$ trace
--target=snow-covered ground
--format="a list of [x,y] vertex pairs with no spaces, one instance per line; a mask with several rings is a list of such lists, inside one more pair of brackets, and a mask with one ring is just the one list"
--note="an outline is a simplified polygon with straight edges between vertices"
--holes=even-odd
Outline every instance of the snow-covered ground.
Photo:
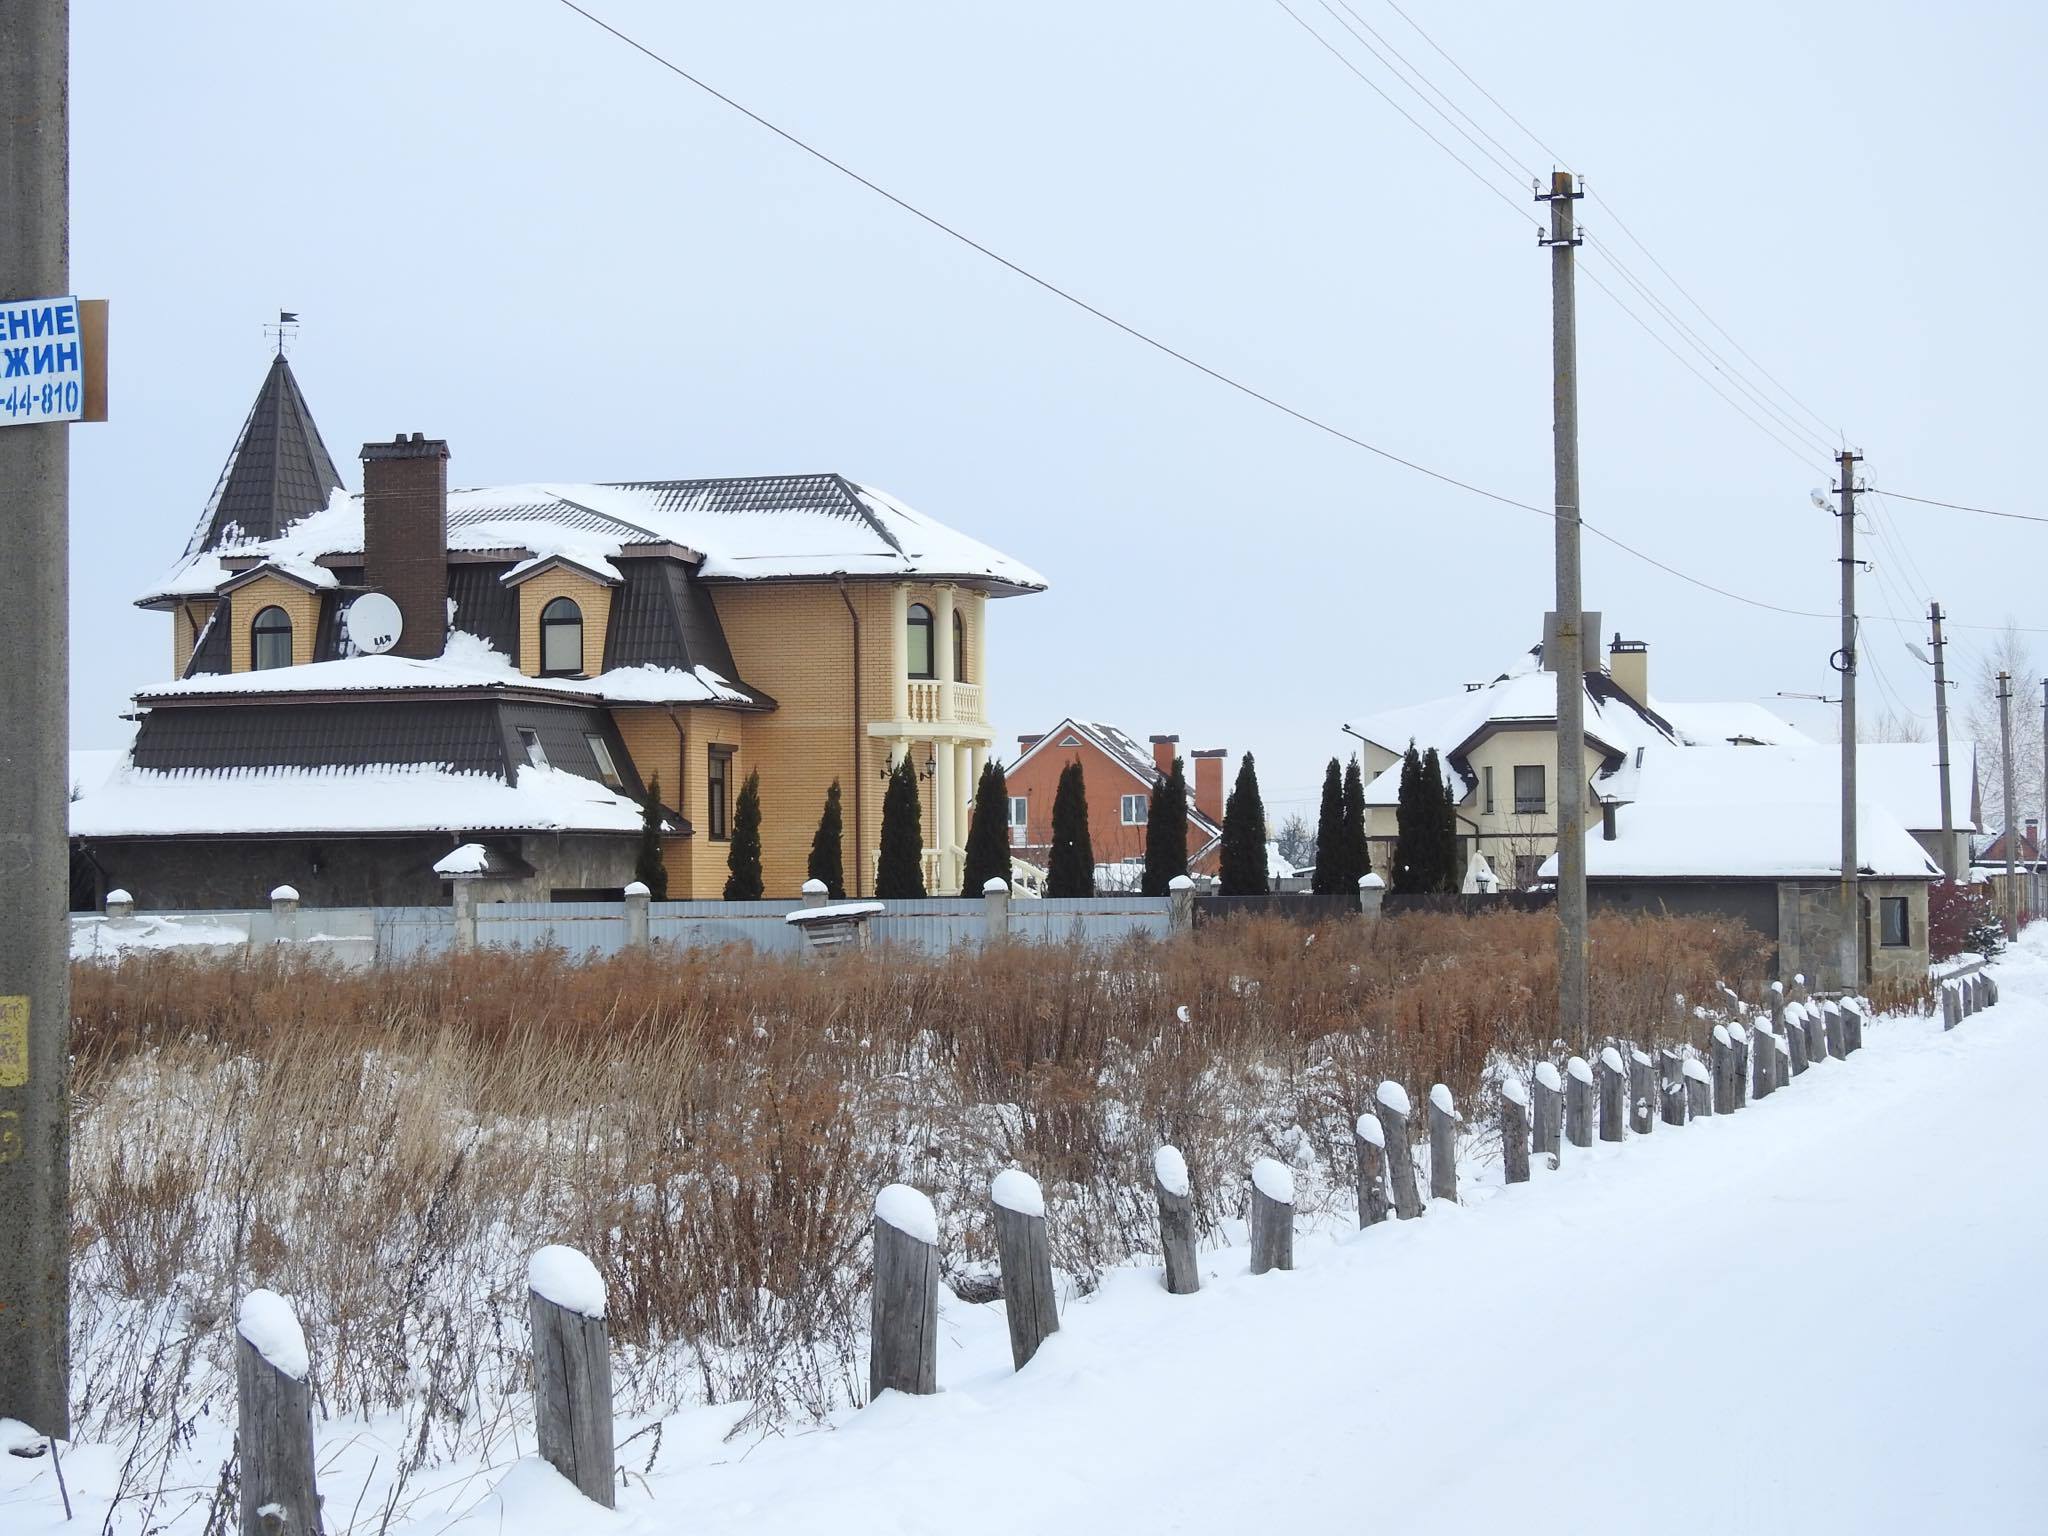
[[[1024,1372],[1012,1374],[1000,1305],[944,1304],[937,1398],[889,1397],[822,1430],[752,1443],[722,1441],[739,1408],[706,1409],[663,1422],[660,1439],[622,1422],[620,1513],[604,1516],[531,1457],[495,1467],[438,1468],[390,1527],[406,1532],[883,1533],[1319,1530],[2014,1532],[2048,1530],[2048,1220],[2039,1105],[2048,1074],[2048,924],[1998,966],[2005,1000],[1945,1035],[1936,1019],[1874,1019],[1856,1058],[1824,1064],[1742,1113],[1583,1153],[1511,1190],[1493,1168],[1472,1171],[1465,1204],[1368,1230],[1300,1234],[1294,1273],[1249,1277],[1243,1247],[1207,1251],[1200,1296],[1166,1297],[1155,1270],[1126,1269],[1062,1311],[1062,1328]],[[99,1528],[121,1456],[116,1447],[76,1446],[65,1461],[81,1524],[64,1526],[48,1462],[0,1457],[0,1528],[11,1535]],[[328,1531],[376,1530],[399,1425],[322,1429]],[[179,1471],[211,1480],[228,1448],[224,1427],[205,1423]],[[206,1510],[182,1492],[156,1509],[161,1530],[199,1532]],[[143,1509],[128,1505],[114,1529],[134,1529]]]

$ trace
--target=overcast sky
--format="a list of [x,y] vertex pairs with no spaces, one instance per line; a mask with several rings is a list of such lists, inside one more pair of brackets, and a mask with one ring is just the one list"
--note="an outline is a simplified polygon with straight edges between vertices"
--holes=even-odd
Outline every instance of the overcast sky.
[[[361,0],[321,7],[229,0],[156,7],[74,0],[73,288],[112,300],[112,423],[73,432],[73,744],[116,745],[128,694],[169,670],[168,619],[127,605],[180,555],[262,375],[276,309],[304,316],[291,360],[351,488],[362,441],[417,429],[450,440],[455,484],[842,470],[1037,566],[1052,589],[994,609],[991,702],[1005,740],[1070,713],[1258,755],[1271,813],[1307,807],[1344,721],[1495,673],[1536,638],[1552,593],[1550,521],[1433,482],[1283,417],[1151,351],[919,223],[604,35],[554,0]],[[589,0],[591,8],[761,113],[1013,259],[1211,365],[1374,444],[1521,501],[1550,501],[1549,273],[1526,184],[1477,159],[1313,0],[1287,1],[1506,193],[1493,197],[1267,0],[673,4]],[[2048,512],[2031,449],[2042,412],[2041,6],[1737,0],[1710,7],[1404,0],[1408,14],[1599,193],[1581,219],[1732,362],[1754,372],[1627,240],[1618,217],[1753,358],[1866,454],[1868,482],[1947,500]],[[1588,520],[1707,581],[1794,609],[1834,606],[1836,523],[1807,499],[1826,476],[1754,428],[1581,280],[1583,494]],[[1673,699],[1827,689],[1833,626],[1732,603],[1587,541],[1585,605],[1651,648],[1652,689]],[[2048,624],[2037,595],[2048,529],[1893,503],[1866,587],[1873,609],[1912,617],[1936,595],[1959,624]],[[1552,164],[1382,0],[1349,4],[1534,171]],[[1866,698],[1928,712],[1932,688],[1891,624],[1872,623]],[[1648,309],[1597,257],[1586,266]]]

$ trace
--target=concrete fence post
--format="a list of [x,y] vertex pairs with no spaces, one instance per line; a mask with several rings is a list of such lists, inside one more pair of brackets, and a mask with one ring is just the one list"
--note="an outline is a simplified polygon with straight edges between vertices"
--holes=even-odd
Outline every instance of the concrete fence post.
[[936,1213],[929,1198],[909,1185],[887,1185],[876,1198],[873,1226],[873,1274],[869,1395],[871,1402],[887,1389],[923,1396],[937,1392],[936,1359],[938,1262]]
[[829,888],[825,881],[814,878],[805,880],[801,888],[802,905],[807,909],[821,907],[829,902]]
[[1599,1055],[1598,1086],[1598,1132],[1600,1141],[1617,1142],[1623,1140],[1624,1108],[1626,1093],[1625,1067],[1619,1051],[1612,1043],[1603,1047]]
[[1430,1167],[1431,1198],[1458,1203],[1458,1186],[1456,1164],[1457,1128],[1460,1123],[1452,1094],[1446,1085],[1438,1083],[1430,1090],[1429,1133],[1431,1158]]
[[605,1284],[588,1258],[577,1249],[557,1245],[541,1248],[530,1258],[528,1275],[536,1406],[536,1436],[540,1455],[590,1499],[608,1508],[616,1507],[613,1413]]
[[1413,1150],[1409,1137],[1410,1101],[1402,1085],[1392,1080],[1384,1080],[1376,1090],[1375,1107],[1383,1132],[1395,1212],[1399,1219],[1412,1219],[1424,1213],[1419,1194]]
[[248,1292],[238,1308],[236,1350],[241,1536],[296,1536],[321,1532],[321,1501],[316,1484],[309,1360],[303,1334],[290,1303],[273,1291],[259,1289]]
[[1681,1073],[1686,1093],[1688,1120],[1697,1120],[1710,1117],[1713,1113],[1714,1077],[1708,1066],[1697,1057],[1688,1055],[1683,1061]]
[[1658,1093],[1656,1086],[1656,1068],[1652,1059],[1645,1051],[1632,1047],[1628,1051],[1628,1102],[1630,1131],[1637,1135],[1650,1135],[1657,1120]]
[[1534,1087],[1533,1114],[1533,1150],[1537,1155],[1549,1157],[1554,1168],[1561,1153],[1561,1136],[1563,1113],[1563,1084],[1557,1069],[1552,1062],[1546,1060],[1537,1062],[1533,1071]]
[[1376,873],[1369,873],[1359,878],[1358,884],[1359,907],[1361,915],[1369,920],[1377,920],[1382,916],[1386,882]]
[[983,886],[982,893],[984,904],[985,941],[991,945],[1007,940],[1009,929],[1010,890],[1008,883],[1000,877],[991,877]]
[[1019,1170],[1006,1170],[994,1179],[991,1186],[994,1228],[1014,1367],[1021,1371],[1047,1337],[1058,1331],[1059,1325],[1042,1191],[1036,1180]]
[[1276,1159],[1264,1156],[1253,1164],[1250,1215],[1250,1272],[1256,1275],[1275,1270],[1292,1270],[1292,1245],[1295,1192],[1291,1171]]
[[1384,1130],[1376,1114],[1366,1113],[1357,1117],[1354,1127],[1354,1143],[1357,1161],[1358,1219],[1360,1227],[1384,1222],[1390,1213],[1385,1171]]
[[1687,1097],[1683,1069],[1685,1060],[1679,1051],[1660,1047],[1659,1058],[1660,1092],[1660,1117],[1666,1125],[1683,1126],[1687,1117]]
[[105,901],[105,915],[108,920],[123,921],[134,918],[135,904],[132,895],[125,889],[117,888],[106,893]]
[[643,952],[650,948],[651,940],[651,889],[644,883],[636,880],[624,887],[624,910],[626,930],[626,947],[630,950]]
[[299,937],[298,917],[300,905],[300,893],[290,884],[281,884],[270,891],[270,905],[274,940],[285,942],[296,942]]
[[1753,1030],[1752,1043],[1752,1094],[1757,1099],[1768,1097],[1777,1085],[1777,1040],[1775,1034],[1763,1020],[1758,1020]]
[[1154,1158],[1155,1188],[1159,1212],[1165,1288],[1173,1295],[1195,1294],[1200,1289],[1194,1212],[1191,1196],[1191,1184],[1184,1158],[1177,1148],[1169,1145],[1158,1148]]
[[1169,924],[1171,932],[1182,933],[1191,931],[1193,926],[1195,888],[1193,880],[1187,876],[1174,876],[1169,882]]
[[1519,1078],[1511,1075],[1503,1082],[1501,1090],[1501,1136],[1503,1155],[1504,1178],[1507,1183],[1527,1182],[1530,1177],[1531,1113],[1530,1092]]
[[455,951],[459,953],[472,953],[478,946],[477,902],[474,882],[468,878],[456,878],[450,881],[454,923],[453,942]]
[[1581,1148],[1589,1148],[1593,1141],[1594,1101],[1596,1097],[1592,1067],[1581,1057],[1574,1055],[1568,1060],[1566,1069],[1565,1136],[1568,1143]]

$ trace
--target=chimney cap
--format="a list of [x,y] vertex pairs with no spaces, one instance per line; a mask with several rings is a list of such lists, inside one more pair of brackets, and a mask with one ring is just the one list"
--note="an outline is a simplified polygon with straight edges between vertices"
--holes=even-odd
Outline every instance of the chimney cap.
[[1152,744],[1170,744],[1177,743],[1180,739],[1177,734],[1152,734],[1149,739]]
[[407,435],[401,431],[389,442],[365,443],[359,456],[364,462],[416,458],[435,458],[446,459],[450,457],[446,440],[426,438],[420,431]]
[[1193,751],[1190,755],[1196,759],[1221,759],[1227,755],[1227,749],[1219,748],[1215,749],[1202,749]]

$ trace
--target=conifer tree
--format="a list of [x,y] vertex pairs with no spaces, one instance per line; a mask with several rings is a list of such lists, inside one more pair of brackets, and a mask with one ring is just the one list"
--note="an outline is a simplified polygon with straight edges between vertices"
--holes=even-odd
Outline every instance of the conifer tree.
[[1423,889],[1443,893],[1456,893],[1460,889],[1463,871],[1458,867],[1456,824],[1452,798],[1437,751],[1433,746],[1424,754],[1422,768],[1429,792],[1429,833],[1432,852],[1428,861],[1432,883]]
[[1221,848],[1220,889],[1222,895],[1266,894],[1269,890],[1265,815],[1256,777],[1253,755],[1248,751],[1241,759],[1239,772],[1226,804]]
[[992,759],[986,763],[976,789],[965,847],[962,896],[980,896],[990,878],[1009,882],[1011,875],[1009,836],[1009,797],[1004,769]]
[[1083,772],[1078,760],[1067,763],[1058,781],[1053,808],[1047,891],[1049,897],[1094,897],[1094,862]]
[[928,894],[923,877],[923,847],[920,797],[915,769],[907,752],[891,773],[884,798],[875,894],[882,899],[922,899]]
[[761,860],[761,814],[758,772],[750,772],[742,787],[735,807],[728,859],[729,876],[724,888],[724,899],[731,901],[760,900],[764,893]]
[[1317,826],[1316,859],[1311,891],[1320,894],[1339,893],[1351,888],[1346,879],[1348,864],[1343,832],[1344,805],[1342,776],[1338,760],[1333,756],[1327,764]]
[[1142,894],[1153,896],[1169,895],[1172,880],[1188,874],[1188,798],[1183,759],[1175,756],[1170,774],[1155,779],[1148,808],[1144,873],[1141,885]]
[[1360,880],[1372,872],[1367,826],[1363,779],[1359,759],[1354,755],[1348,762],[1345,773],[1343,797],[1342,838],[1345,855],[1346,889],[1356,891]]
[[646,795],[643,801],[640,840],[636,856],[635,879],[648,887],[651,900],[662,901],[667,899],[668,880],[661,843],[662,813],[660,803],[660,783],[657,775],[648,782]]
[[810,852],[806,879],[822,881],[831,900],[842,900],[845,895],[843,852],[843,819],[840,781],[835,778],[828,791]]
[[1430,810],[1425,801],[1426,791],[1421,757],[1412,740],[1402,761],[1396,811],[1397,836],[1390,882],[1391,893],[1400,895],[1413,894],[1430,889],[1428,862],[1434,855],[1427,833]]

